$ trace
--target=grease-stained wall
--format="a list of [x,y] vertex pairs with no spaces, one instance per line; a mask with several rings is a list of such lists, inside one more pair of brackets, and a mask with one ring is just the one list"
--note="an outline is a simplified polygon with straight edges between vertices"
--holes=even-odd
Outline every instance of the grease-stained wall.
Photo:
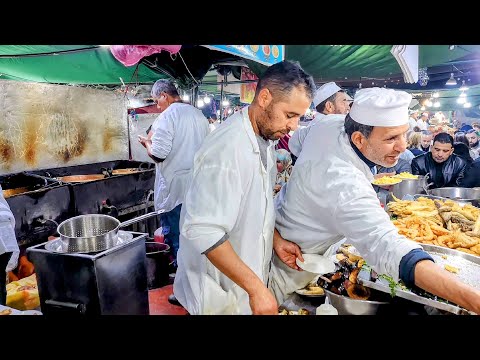
[[129,155],[128,144],[128,126],[126,102],[124,96],[112,91],[73,86],[20,82],[4,80],[0,82],[0,174],[6,174],[29,170],[85,164],[104,161],[128,159]]

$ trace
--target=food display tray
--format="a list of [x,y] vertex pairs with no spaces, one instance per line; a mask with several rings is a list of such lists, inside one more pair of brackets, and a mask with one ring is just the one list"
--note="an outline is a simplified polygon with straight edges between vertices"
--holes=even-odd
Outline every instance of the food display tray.
[[[437,265],[444,269],[447,264],[460,270],[455,275],[461,281],[475,288],[480,290],[480,257],[457,251],[453,249],[432,245],[424,244],[420,244],[426,252],[431,255]],[[411,301],[429,306],[441,310],[460,315],[476,315],[474,313],[442,299],[432,299],[416,294],[410,290],[402,288],[398,285],[392,290],[391,285],[389,281],[381,277],[375,280],[371,279],[370,271],[366,269],[362,269],[357,278],[357,282],[367,287],[391,294]]]

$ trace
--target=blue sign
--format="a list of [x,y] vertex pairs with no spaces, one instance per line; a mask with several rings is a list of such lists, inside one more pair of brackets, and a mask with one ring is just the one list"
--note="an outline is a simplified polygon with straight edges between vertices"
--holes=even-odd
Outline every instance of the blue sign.
[[269,66],[284,60],[284,45],[206,45],[208,48],[228,53],[252,60],[265,65]]

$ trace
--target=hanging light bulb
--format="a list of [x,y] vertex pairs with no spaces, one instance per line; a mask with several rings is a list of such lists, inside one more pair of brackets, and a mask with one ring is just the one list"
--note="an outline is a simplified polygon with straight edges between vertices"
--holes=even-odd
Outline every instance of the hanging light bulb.
[[430,107],[433,105],[431,100],[430,99],[426,100],[425,105],[425,106]]
[[206,94],[203,100],[205,104],[209,104],[211,102],[211,98],[207,95]]
[[465,98],[467,96],[466,93],[462,92],[459,96],[460,97],[464,97]]
[[449,86],[453,86],[457,85],[457,82],[454,77],[454,72],[453,74],[452,72],[450,77],[445,84],[445,85]]
[[197,106],[198,108],[202,108],[205,104],[203,100],[201,99],[200,98],[197,102]]
[[422,111],[426,110],[426,108],[427,107],[423,106],[421,108]]
[[457,103],[460,104],[464,104],[468,101],[466,101],[466,97],[460,97],[457,99]]
[[226,99],[222,101],[222,105],[224,106],[228,106],[230,104],[228,100]]
[[469,89],[465,84],[465,80],[462,80],[462,86],[458,89],[461,91],[467,91]]
[[433,106],[438,108],[438,107],[442,106],[441,105],[439,101],[436,101],[433,105]]
[[438,92],[434,92],[433,94],[433,98],[438,98],[439,97],[439,93]]
[[465,107],[463,108],[470,108],[471,107],[471,103],[470,102],[466,102],[463,106]]
[[190,98],[188,94],[184,94],[182,97],[182,100],[185,101],[189,101]]

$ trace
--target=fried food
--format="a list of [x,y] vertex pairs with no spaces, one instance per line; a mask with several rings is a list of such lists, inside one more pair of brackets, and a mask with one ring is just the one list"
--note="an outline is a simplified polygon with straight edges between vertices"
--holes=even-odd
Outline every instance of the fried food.
[[13,312],[12,311],[11,309],[5,309],[1,311],[0,310],[0,315],[9,315]]
[[397,227],[399,234],[419,243],[436,245],[453,249],[458,249],[464,252],[480,255],[480,210],[470,204],[461,206],[456,202],[452,200],[436,200],[420,197],[416,200],[400,200],[394,197],[394,201],[388,204],[390,213],[398,218],[392,222]]
[[318,286],[308,285],[305,291],[304,290],[304,294],[313,295],[324,295],[324,289]]
[[459,269],[455,267],[448,265],[446,265],[444,266],[445,270],[446,270],[452,273],[457,274],[459,271]]
[[418,179],[419,175],[414,175],[408,172],[402,172],[393,176],[392,177],[403,179]]
[[403,180],[389,176],[383,176],[383,177],[375,179],[372,183],[372,184],[377,185],[393,185],[401,182]]

